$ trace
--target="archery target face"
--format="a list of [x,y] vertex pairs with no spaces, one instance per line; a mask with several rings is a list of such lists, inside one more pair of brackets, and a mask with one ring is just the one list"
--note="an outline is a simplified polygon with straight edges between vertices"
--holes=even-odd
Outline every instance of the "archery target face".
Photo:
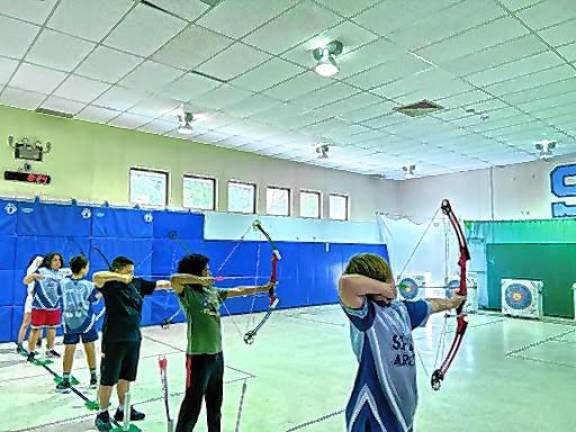
[[398,289],[400,294],[404,299],[408,300],[412,300],[417,297],[419,292],[419,288],[418,284],[414,279],[410,278],[403,278],[398,285]]
[[445,294],[448,299],[452,298],[457,289],[460,287],[460,281],[456,279],[453,279],[448,282],[447,287],[445,291]]
[[526,285],[518,283],[512,283],[506,288],[505,292],[505,296],[506,304],[510,307],[517,310],[521,310],[525,309],[531,305],[533,301],[532,293]]

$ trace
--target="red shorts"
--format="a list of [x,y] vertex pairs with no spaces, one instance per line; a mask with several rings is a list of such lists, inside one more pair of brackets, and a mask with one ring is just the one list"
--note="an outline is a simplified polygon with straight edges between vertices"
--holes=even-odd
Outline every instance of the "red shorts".
[[61,322],[61,310],[49,310],[33,309],[31,313],[31,327],[34,328],[52,327],[56,327],[60,326]]

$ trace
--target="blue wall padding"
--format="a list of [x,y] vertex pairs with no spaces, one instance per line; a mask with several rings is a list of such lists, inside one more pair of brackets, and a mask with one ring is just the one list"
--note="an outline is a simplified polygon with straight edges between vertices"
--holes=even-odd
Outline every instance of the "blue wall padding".
[[0,306],[6,306],[14,304],[14,270],[0,270]]
[[0,200],[0,235],[12,235],[16,233],[17,219],[18,207],[21,203],[15,202],[17,201]]
[[14,269],[15,265],[15,252],[16,237],[14,236],[0,235],[0,270]]
[[16,238],[15,259],[15,269],[23,271],[22,278],[24,275],[24,271],[28,266],[31,259],[38,255],[45,255],[51,252],[58,252],[62,254],[65,261],[64,265],[67,266],[70,258],[81,253],[88,254],[90,247],[90,241],[85,237],[75,237],[71,236],[67,237],[27,236],[20,236]]
[[90,257],[93,270],[103,270],[107,269],[106,263],[99,253],[94,248],[100,249],[104,255],[111,263],[116,256],[125,256],[129,258],[134,262],[135,272],[136,275],[147,275],[151,274],[153,254],[152,244],[152,240],[142,239],[108,238],[93,239]]
[[203,240],[187,240],[185,239],[173,240],[162,238],[153,240],[152,273],[155,278],[162,277],[164,278],[171,274],[176,272],[178,261],[185,255],[191,253],[205,254],[205,246]]
[[155,239],[165,239],[172,233],[176,233],[180,239],[195,240],[202,240],[204,231],[204,216],[201,214],[170,212],[154,212],[153,235]]
[[88,208],[75,205],[44,204],[37,202],[20,204],[18,213],[17,234],[31,236],[89,236],[91,227],[90,216],[90,211],[86,212]]
[[154,217],[152,212],[138,209],[118,209],[107,207],[94,208],[92,214],[92,237],[98,237],[121,238],[153,238],[153,221]]
[[12,318],[13,306],[0,306],[0,342],[6,342],[12,340]]
[[[224,288],[242,285],[262,285],[267,283],[271,270],[271,247],[266,241],[204,240],[204,216],[200,214],[100,207],[83,207],[75,204],[63,205],[0,200],[0,340],[15,340],[22,317],[27,288],[22,282],[26,268],[31,258],[53,251],[63,253],[67,265],[70,258],[81,253],[90,256],[92,272],[107,269],[106,263],[93,247],[99,247],[110,261],[117,255],[127,256],[135,262],[135,273],[153,280],[166,279],[176,271],[178,260],[187,253],[200,253],[209,256],[212,274],[235,278],[218,282],[217,286]],[[368,252],[377,253],[388,259],[386,245],[338,244],[287,242],[277,242],[282,258],[278,267],[278,295],[280,299],[279,308],[287,308],[334,303],[338,302],[337,282],[348,260],[355,254]],[[159,291],[144,299],[142,325],[157,325],[177,311],[179,306],[174,293]],[[223,315],[267,310],[269,301],[265,292],[262,296],[230,298],[222,310]],[[235,250],[226,264],[221,266],[234,248]],[[175,322],[181,322],[185,319],[180,313]],[[103,306],[103,301],[95,308],[98,312]],[[96,326],[101,329],[103,319]]]

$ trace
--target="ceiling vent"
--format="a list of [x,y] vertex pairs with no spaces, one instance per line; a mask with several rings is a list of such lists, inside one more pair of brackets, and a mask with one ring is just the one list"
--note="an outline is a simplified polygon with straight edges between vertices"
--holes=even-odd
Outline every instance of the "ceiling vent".
[[34,110],[37,113],[52,116],[69,119],[74,117],[74,115],[70,113],[61,112],[44,108],[38,108]]
[[216,6],[216,5],[222,1],[223,0],[200,0],[201,2],[206,4],[212,7]]
[[418,117],[428,115],[435,112],[443,109],[443,107],[427,100],[424,100],[408,105],[393,108],[394,111],[399,112],[410,117]]

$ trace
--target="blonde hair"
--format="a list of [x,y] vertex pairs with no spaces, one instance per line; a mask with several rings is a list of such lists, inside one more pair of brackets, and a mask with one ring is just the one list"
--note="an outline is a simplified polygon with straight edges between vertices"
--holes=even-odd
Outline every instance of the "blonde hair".
[[390,282],[393,278],[390,267],[386,260],[377,254],[365,253],[353,256],[348,263],[344,271],[344,274],[359,274],[383,282]]

